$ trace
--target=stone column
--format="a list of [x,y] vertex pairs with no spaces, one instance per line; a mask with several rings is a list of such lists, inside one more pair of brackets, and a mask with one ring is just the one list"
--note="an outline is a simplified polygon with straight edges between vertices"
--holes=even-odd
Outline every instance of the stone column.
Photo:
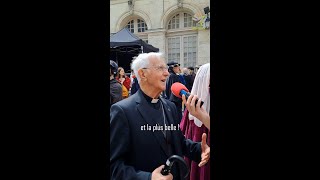
[[198,33],[198,56],[197,65],[202,65],[210,62],[210,30],[199,30]]
[[150,30],[148,33],[148,43],[152,45],[157,48],[159,48],[159,52],[165,53],[164,54],[166,57],[166,47],[165,43],[166,45],[165,30],[163,29],[158,29],[156,30]]

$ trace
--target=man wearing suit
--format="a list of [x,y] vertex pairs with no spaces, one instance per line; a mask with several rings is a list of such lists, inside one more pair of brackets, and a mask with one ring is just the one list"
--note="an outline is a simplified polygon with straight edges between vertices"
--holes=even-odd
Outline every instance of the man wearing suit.
[[180,75],[179,74],[181,70],[180,68],[180,64],[174,61],[171,61],[166,65],[170,66],[168,68],[169,76],[166,81],[166,85],[165,94],[166,98],[175,104],[177,109],[179,121],[181,121],[182,117],[182,99],[179,98],[173,95],[172,91],[171,93],[171,85],[177,82],[184,84],[184,82],[180,79]]
[[[180,123],[175,105],[170,101],[160,97],[161,92],[165,90],[166,84],[166,80],[169,75],[168,68],[161,53],[149,53],[147,54],[141,54],[136,58],[132,64],[132,68],[137,77],[141,88],[133,95],[111,106],[110,121],[110,171],[111,179],[118,180],[126,179],[145,180],[154,180],[159,179],[168,180],[172,179],[179,180],[183,178],[185,171],[178,163],[174,163],[171,173],[164,177],[160,172],[167,159],[172,155],[184,156],[188,157],[196,162],[200,162],[199,166],[206,164],[210,157],[210,148],[206,142],[206,135],[204,134],[201,142],[194,142],[185,138],[177,125]],[[164,128],[169,126],[171,129]]]

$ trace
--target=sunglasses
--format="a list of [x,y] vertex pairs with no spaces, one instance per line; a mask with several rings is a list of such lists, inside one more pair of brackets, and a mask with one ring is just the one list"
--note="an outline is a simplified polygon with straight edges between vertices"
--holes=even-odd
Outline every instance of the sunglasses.
[[177,64],[173,65],[169,65],[172,67],[179,67],[180,65],[181,64]]

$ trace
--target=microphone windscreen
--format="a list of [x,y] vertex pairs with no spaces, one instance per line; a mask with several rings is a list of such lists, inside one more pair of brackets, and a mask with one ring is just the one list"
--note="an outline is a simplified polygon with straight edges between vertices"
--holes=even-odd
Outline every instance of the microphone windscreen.
[[178,82],[174,83],[173,83],[171,87],[171,90],[173,94],[177,97],[182,98],[180,94],[181,89],[182,90],[186,90],[184,91],[189,92],[189,90],[182,84]]

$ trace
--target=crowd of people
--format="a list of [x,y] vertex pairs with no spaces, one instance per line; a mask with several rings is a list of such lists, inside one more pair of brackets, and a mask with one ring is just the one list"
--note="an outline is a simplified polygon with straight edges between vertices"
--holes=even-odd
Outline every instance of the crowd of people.
[[140,87],[136,77],[133,71],[132,72],[130,77],[127,76],[123,67],[118,67],[118,64],[112,60],[110,60],[110,106],[115,103],[126,98],[127,98],[135,93]]
[[[115,103],[132,95],[140,88],[138,81],[135,74],[131,68],[131,73],[130,77],[127,76],[123,67],[118,67],[116,61],[110,60],[110,91],[111,89],[110,96],[110,106]],[[185,85],[189,91],[191,91],[195,77],[195,68],[191,67],[180,69],[180,64],[174,61],[170,61],[172,62],[167,63],[168,67],[168,71],[170,75],[168,79],[165,92],[161,95],[169,99],[171,95],[170,88],[173,83],[179,82]],[[181,100],[176,100],[173,96],[171,101],[179,103],[177,106],[181,106]],[[121,86],[121,91],[120,88],[115,88],[119,85],[114,85],[115,82],[118,82]]]
[[[210,63],[202,65],[198,70],[193,67],[183,68],[181,71],[179,62],[172,61],[166,62],[162,53],[141,53],[134,60],[131,65],[131,73],[130,77],[126,76],[124,68],[118,66],[116,62],[110,60],[110,167],[111,179],[129,179],[183,179],[183,166],[178,164],[174,165],[170,173],[166,176],[161,174],[161,171],[168,158],[172,155],[177,155],[183,157],[190,171],[188,179],[193,180],[206,180],[210,179]],[[171,85],[177,82],[183,84],[191,94],[187,100],[184,95],[180,98],[174,95],[171,91]],[[204,102],[201,107],[200,102]]]

